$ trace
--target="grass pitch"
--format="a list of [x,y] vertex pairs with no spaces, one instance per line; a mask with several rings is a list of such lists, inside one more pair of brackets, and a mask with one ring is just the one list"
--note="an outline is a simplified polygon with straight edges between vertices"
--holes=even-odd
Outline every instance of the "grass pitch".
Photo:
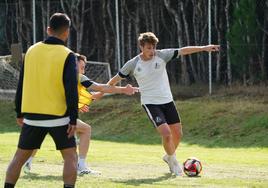
[[[138,99],[129,97],[119,98],[115,96],[106,98],[91,106],[90,113],[82,115],[82,119],[91,124],[93,131],[92,140],[88,157],[88,162],[92,169],[102,171],[101,175],[90,175],[78,176],[76,187],[82,188],[97,187],[113,188],[138,187],[233,187],[268,187],[268,117],[267,97],[238,97],[234,96],[206,97],[177,101],[176,104],[181,114],[184,126],[184,136],[183,141],[177,152],[180,163],[192,156],[199,158],[204,166],[200,177],[195,178],[170,176],[168,166],[161,160],[164,152],[158,135],[143,112]],[[33,163],[32,174],[21,173],[21,177],[17,183],[17,187],[33,188],[62,187],[62,160],[59,152],[55,151],[55,145],[48,135]],[[13,103],[0,101],[0,152],[0,184],[4,184],[5,171],[9,162],[15,151],[20,130],[15,124]]]

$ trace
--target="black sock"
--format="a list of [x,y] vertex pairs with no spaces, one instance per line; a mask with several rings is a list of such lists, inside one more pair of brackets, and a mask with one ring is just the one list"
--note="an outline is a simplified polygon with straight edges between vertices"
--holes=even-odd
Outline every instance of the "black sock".
[[7,183],[5,183],[4,188],[14,188],[15,186],[15,184]]
[[75,188],[75,186],[73,185],[68,184],[64,184],[64,188]]

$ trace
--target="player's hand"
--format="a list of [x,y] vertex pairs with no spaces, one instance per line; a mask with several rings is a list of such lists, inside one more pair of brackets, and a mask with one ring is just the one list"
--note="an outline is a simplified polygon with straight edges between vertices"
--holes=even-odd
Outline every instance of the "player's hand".
[[208,52],[210,52],[219,51],[220,47],[220,45],[215,45],[211,44],[211,45],[204,46],[204,50]]
[[70,124],[69,125],[67,130],[68,138],[72,138],[70,137],[74,136],[76,128],[76,125]]
[[89,112],[89,106],[87,105],[85,105],[79,109],[79,112],[84,113]]
[[95,100],[100,100],[104,95],[104,93],[102,92],[94,92],[96,93],[92,94],[92,98]]
[[132,95],[136,93],[137,92],[139,92],[139,88],[137,87],[133,87],[132,85],[128,84],[127,85],[123,90],[123,93],[127,95]]
[[23,126],[23,118],[16,118],[17,125],[21,127]]

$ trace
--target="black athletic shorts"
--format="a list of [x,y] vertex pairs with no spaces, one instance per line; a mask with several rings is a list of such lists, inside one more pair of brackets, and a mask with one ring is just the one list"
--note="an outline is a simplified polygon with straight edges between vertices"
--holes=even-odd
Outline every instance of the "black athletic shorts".
[[38,149],[40,148],[43,141],[48,132],[49,133],[53,139],[57,150],[60,150],[69,148],[76,147],[75,137],[68,138],[67,129],[68,129],[68,125],[61,126],[55,127],[41,127],[28,125],[24,123],[22,127],[19,139],[18,148],[23,149],[29,150]]
[[180,123],[181,121],[178,113],[174,104],[174,102],[169,102],[171,103],[161,104],[146,104],[142,105],[146,112],[150,120],[151,120],[155,127],[157,127],[160,125],[165,123],[170,124]]

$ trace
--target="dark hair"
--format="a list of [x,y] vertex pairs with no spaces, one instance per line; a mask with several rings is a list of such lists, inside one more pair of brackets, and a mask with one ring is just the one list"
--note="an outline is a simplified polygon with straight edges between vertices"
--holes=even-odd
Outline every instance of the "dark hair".
[[87,61],[86,56],[82,55],[78,53],[75,53],[76,56],[78,61],[81,60],[85,62]]
[[155,45],[157,44],[159,40],[158,39],[155,35],[154,33],[150,32],[144,32],[146,33],[141,33],[138,38],[138,41],[139,45],[144,46],[145,43],[149,43],[150,44]]
[[55,13],[50,17],[49,26],[54,32],[59,33],[59,34],[63,32],[68,28],[70,27],[71,23],[70,19],[66,14],[62,13]]

